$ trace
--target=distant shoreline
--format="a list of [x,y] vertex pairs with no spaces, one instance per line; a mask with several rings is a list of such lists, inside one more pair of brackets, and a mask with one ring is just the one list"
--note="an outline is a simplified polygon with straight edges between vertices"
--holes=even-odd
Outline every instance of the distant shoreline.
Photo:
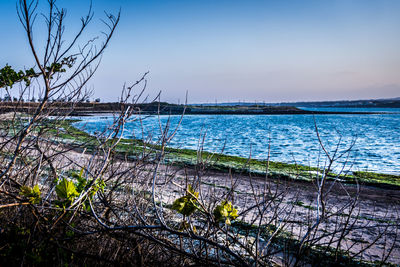
[[[351,111],[347,112],[343,111],[313,111],[301,109],[293,106],[260,106],[256,105],[252,106],[205,106],[181,105],[171,104],[164,102],[155,102],[144,104],[125,104],[116,102],[112,103],[82,102],[75,103],[67,102],[49,102],[45,110],[55,115],[88,116],[96,114],[104,114],[117,113],[122,111],[129,107],[135,112],[147,115],[200,115],[330,115],[358,115],[381,114],[388,114],[391,112],[367,112]],[[16,112],[33,113],[40,104],[36,102],[0,102],[0,113]]]

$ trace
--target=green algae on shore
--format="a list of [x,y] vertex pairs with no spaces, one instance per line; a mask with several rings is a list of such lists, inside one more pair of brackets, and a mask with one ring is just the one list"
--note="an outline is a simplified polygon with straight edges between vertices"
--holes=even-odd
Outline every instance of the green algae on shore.
[[[271,178],[282,179],[289,179],[307,181],[312,181],[322,176],[323,170],[315,167],[309,166],[272,161],[261,160],[210,152],[166,147],[164,149],[166,162],[176,165],[195,166],[193,165],[202,164],[207,168],[218,171],[248,174],[256,176],[263,176],[267,175]],[[360,183],[366,185],[381,187],[400,187],[400,175],[393,175],[362,171],[355,171],[351,172],[345,172],[338,174],[331,172],[327,174],[327,179],[332,181],[335,180],[350,184]],[[65,120],[56,123],[59,124],[49,132],[52,135],[57,135],[57,141],[72,144],[85,144],[85,147],[90,150],[98,145],[98,141],[93,138],[87,133],[71,125],[78,120]],[[149,153],[155,156],[162,148],[158,145],[145,143],[141,140],[133,139],[121,139],[115,148],[116,152],[127,158],[135,159],[141,155],[144,149]],[[113,140],[108,141],[113,143]]]

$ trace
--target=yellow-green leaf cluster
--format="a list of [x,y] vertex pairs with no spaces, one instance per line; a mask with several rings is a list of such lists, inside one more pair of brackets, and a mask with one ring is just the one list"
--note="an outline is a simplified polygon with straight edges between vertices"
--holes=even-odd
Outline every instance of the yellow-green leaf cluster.
[[232,203],[227,201],[223,201],[221,204],[216,206],[213,213],[216,220],[216,221],[221,222],[225,221],[225,224],[230,225],[232,220],[236,219],[238,216],[238,211],[237,209],[233,207]]
[[38,185],[36,185],[32,188],[28,186],[22,186],[21,188],[20,195],[22,195],[25,197],[29,198],[29,202],[33,204],[37,204],[40,202],[41,198],[41,192]]
[[186,195],[177,199],[173,202],[172,209],[175,210],[183,215],[188,216],[192,214],[197,208],[198,210],[197,201],[199,194],[199,192],[195,192],[190,184],[186,192]]
[[79,194],[76,190],[76,188],[73,182],[63,178],[63,179],[55,188],[57,195],[62,201],[71,203],[75,198],[75,197],[79,196]]

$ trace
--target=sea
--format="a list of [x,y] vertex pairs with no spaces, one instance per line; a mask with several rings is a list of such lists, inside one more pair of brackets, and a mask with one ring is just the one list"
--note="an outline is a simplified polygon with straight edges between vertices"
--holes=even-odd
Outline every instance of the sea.
[[[391,174],[400,175],[400,109],[388,108],[379,109],[375,108],[311,108],[299,107],[308,110],[331,111],[376,112],[373,114],[334,114],[312,115],[191,115],[135,116],[127,121],[121,134],[123,138],[144,139],[148,142],[157,143],[164,137],[170,138],[167,145],[174,148],[201,149],[210,152],[259,159],[299,164],[316,167],[326,167],[329,162],[329,158],[334,159],[334,171],[368,171]],[[91,134],[108,134],[112,129],[116,117],[110,114],[79,117],[80,121],[73,125]]]

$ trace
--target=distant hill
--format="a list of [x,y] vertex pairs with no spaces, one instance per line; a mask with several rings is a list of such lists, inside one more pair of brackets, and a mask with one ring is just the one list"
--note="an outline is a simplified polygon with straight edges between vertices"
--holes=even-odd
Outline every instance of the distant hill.
[[[89,103],[83,102],[76,103],[64,102],[49,102],[44,109],[52,115],[72,115],[81,116],[99,113],[111,113],[124,111],[129,106],[132,111],[143,114],[179,115],[183,114],[192,115],[264,115],[294,114],[360,114],[356,112],[339,112],[311,111],[304,110],[293,106],[277,105],[242,105],[215,105],[211,106],[189,105],[188,106],[172,104],[164,102],[156,102],[141,104],[111,103],[101,103],[93,102]],[[8,101],[0,102],[0,114],[15,111],[31,114],[35,112],[39,105],[39,102],[20,102],[22,103]]]
[[400,97],[395,98],[387,99],[380,99],[358,100],[351,100],[329,101],[314,101],[292,102],[270,103],[262,102],[230,102],[224,103],[202,104],[193,104],[196,106],[284,106],[307,107],[338,107],[361,108],[400,108]]

